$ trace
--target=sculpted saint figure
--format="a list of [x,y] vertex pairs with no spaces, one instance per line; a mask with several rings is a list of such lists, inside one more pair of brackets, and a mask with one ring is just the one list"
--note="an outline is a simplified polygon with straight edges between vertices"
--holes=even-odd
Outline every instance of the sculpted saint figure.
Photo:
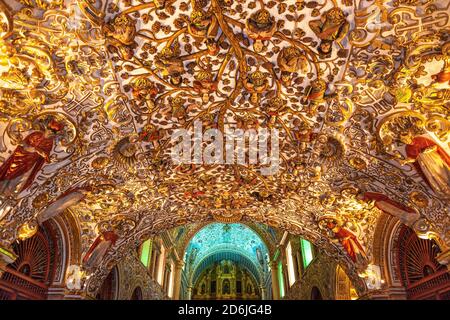
[[262,51],[264,47],[263,41],[268,40],[272,37],[276,30],[276,25],[275,18],[265,9],[260,9],[251,15],[246,24],[246,31],[249,37],[254,40],[253,49],[258,53]]
[[316,107],[325,100],[325,93],[327,89],[327,84],[324,80],[320,79],[315,79],[317,80],[312,81],[309,86],[305,89],[305,96],[302,100],[303,103],[308,104],[309,104],[310,109],[309,107],[308,114],[310,115],[314,115],[316,111]]
[[178,41],[174,41],[176,42],[171,46],[163,48],[161,52],[156,56],[155,61],[155,65],[160,72],[161,72],[162,76],[169,76],[171,84],[178,86],[182,83],[182,75],[185,71],[184,67],[183,62],[179,57],[181,53]]
[[309,144],[313,141],[314,137],[314,134],[312,129],[310,125],[306,122],[299,119],[295,119],[293,122],[294,130],[293,129],[293,134],[296,140],[299,145],[299,151],[302,153],[306,151],[307,151]]
[[195,75],[195,79],[193,83],[193,87],[196,92],[202,96],[202,99],[203,103],[207,103],[209,100],[209,95],[217,90],[217,81],[214,80],[214,76],[213,75],[210,71],[202,70]]
[[349,230],[339,225],[335,219],[330,218],[325,220],[325,227],[329,229],[333,234],[334,238],[341,244],[353,262],[358,263],[364,264],[367,259],[367,257],[363,247],[359,242],[355,234],[354,234]]
[[332,52],[332,45],[335,40],[341,47],[340,41],[345,37],[349,30],[350,25],[346,19],[343,11],[339,8],[336,7],[329,10],[325,13],[317,20],[313,20],[308,23],[311,29],[317,36],[321,41],[317,48],[319,55],[322,59],[330,57]]
[[276,97],[269,99],[266,104],[262,105],[266,110],[268,117],[269,115],[268,124],[267,122],[268,127],[273,127],[275,124],[278,118],[279,117],[285,112],[287,107],[286,102],[286,101],[279,97]]
[[400,162],[403,164],[413,163],[415,168],[435,192],[439,195],[445,197],[450,197],[450,156],[438,145],[432,140],[425,137],[419,136],[412,138],[412,135],[404,134],[400,136],[401,142],[406,144],[405,150],[408,158]]
[[64,125],[52,118],[44,129],[29,134],[0,168],[0,194],[8,196],[22,192],[31,185],[39,171],[43,166],[45,162],[50,162],[50,154],[53,148],[55,138],[58,133],[63,129]]
[[262,94],[269,86],[269,82],[266,75],[262,72],[258,70],[253,73],[249,74],[245,80],[244,81],[244,87],[245,87],[247,91],[251,93],[251,97],[250,100],[252,104],[258,104],[260,100],[260,94]]
[[138,105],[142,105],[146,104],[151,111],[155,106],[154,102],[156,97],[159,92],[159,90],[155,83],[148,78],[143,76],[139,76],[131,82],[131,92],[136,101]]
[[190,18],[190,22],[188,26],[188,31],[194,38],[197,42],[201,42],[206,39],[212,39],[216,36],[218,29],[218,25],[216,17],[213,14],[205,12],[200,9],[193,11]]
[[136,26],[136,21],[128,15],[124,14],[120,14],[115,16],[112,20],[105,24],[103,28],[106,35],[109,39],[110,44],[118,49],[123,58],[127,60],[132,58],[134,53],[133,47],[137,44],[134,39],[137,33]]
[[306,73],[308,69],[308,64],[307,59],[303,52],[299,48],[292,46],[286,47],[282,49],[278,55],[277,59],[277,63],[281,71],[281,79],[286,86],[289,86],[291,82],[292,73],[300,71],[303,73]]

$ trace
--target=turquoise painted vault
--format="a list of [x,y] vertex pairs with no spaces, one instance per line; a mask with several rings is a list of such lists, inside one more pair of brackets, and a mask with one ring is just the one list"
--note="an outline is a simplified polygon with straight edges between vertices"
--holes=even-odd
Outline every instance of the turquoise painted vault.
[[257,233],[247,226],[243,224],[234,224],[212,223],[202,228],[191,240],[187,248],[185,255],[185,262],[187,266],[194,268],[203,260],[207,257],[215,254],[228,252],[243,256],[250,260],[257,268],[262,267],[265,260],[267,264],[268,251],[266,246]]

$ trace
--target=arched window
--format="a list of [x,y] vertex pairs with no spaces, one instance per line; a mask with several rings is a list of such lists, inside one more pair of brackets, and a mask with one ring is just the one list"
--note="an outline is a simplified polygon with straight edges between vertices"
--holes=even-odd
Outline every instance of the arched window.
[[397,250],[398,254],[398,266],[401,276],[402,282],[406,289],[408,299],[448,299],[450,296],[450,275],[445,266],[438,263],[436,256],[441,252],[434,240],[427,240],[418,238],[414,231],[408,227],[403,226],[399,233]]
[[279,283],[280,297],[284,297],[285,293],[284,284],[284,280],[283,267],[281,261],[279,261],[278,266],[278,277]]
[[171,298],[173,298],[174,290],[175,272],[175,264],[172,262],[170,262],[170,269],[168,277],[167,292],[168,296]]
[[131,299],[132,300],[143,300],[143,297],[142,290],[139,286],[135,288],[132,294]]
[[292,254],[292,246],[290,241],[289,241],[286,247],[286,252],[287,266],[288,274],[289,286],[291,286],[295,283],[296,279],[295,270],[294,260]]
[[146,268],[147,266],[148,268],[151,257],[152,245],[152,241],[151,239],[147,239],[141,246],[140,255],[140,259],[142,263],[143,263]]
[[216,291],[217,287],[216,289],[217,285],[216,287],[217,282],[214,280],[213,279],[210,283],[210,290],[211,294],[216,294]]
[[310,242],[304,239],[301,239],[300,242],[302,254],[303,265],[303,269],[307,269],[305,268],[310,264],[313,259],[313,250],[312,246]]
[[311,300],[323,300],[322,294],[321,293],[319,289],[315,286],[313,288],[312,286],[311,295]]

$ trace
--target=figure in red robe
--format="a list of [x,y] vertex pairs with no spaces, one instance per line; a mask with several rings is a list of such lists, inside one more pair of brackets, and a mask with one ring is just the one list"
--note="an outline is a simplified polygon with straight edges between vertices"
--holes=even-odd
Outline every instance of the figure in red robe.
[[367,259],[366,253],[365,253],[364,249],[357,239],[356,235],[350,231],[338,225],[335,220],[329,219],[326,224],[327,228],[333,232],[335,239],[337,239],[344,248],[347,253],[350,257],[352,261],[356,263],[360,263],[364,264]]
[[101,261],[110,247],[111,247],[117,242],[118,236],[112,231],[107,231],[99,235],[89,249],[83,259],[83,263],[85,267],[90,268],[95,268]]
[[387,196],[383,194],[379,193],[371,192],[366,192],[360,196],[361,200],[366,201],[374,201],[375,206],[382,211],[395,217],[397,217],[400,221],[406,225],[411,226],[420,216],[417,211],[391,199]]
[[439,195],[445,197],[450,197],[450,157],[440,146],[430,139],[423,137],[416,137],[408,141],[405,150],[408,157],[402,164],[413,163],[416,169],[425,179],[433,190]]
[[45,162],[50,162],[50,154],[53,148],[54,140],[57,133],[63,129],[63,124],[58,122],[53,118],[43,131],[37,131],[32,133],[25,138],[22,144],[17,147],[13,153],[0,168],[0,194],[8,196],[22,192],[31,185],[40,169],[41,169]]

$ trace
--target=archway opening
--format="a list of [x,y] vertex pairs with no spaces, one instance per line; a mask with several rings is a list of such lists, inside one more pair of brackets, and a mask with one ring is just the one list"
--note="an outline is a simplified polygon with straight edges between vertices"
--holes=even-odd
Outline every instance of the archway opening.
[[184,254],[183,278],[186,282],[184,286],[184,296],[189,299],[259,299],[268,298],[262,294],[270,290],[267,284],[271,284],[271,274],[269,268],[269,251],[266,245],[257,233],[248,226],[243,224],[234,224],[212,223],[200,229],[190,240]]
[[116,299],[117,294],[118,278],[118,271],[116,265],[110,272],[104,281],[96,297],[97,300],[112,300]]
[[140,287],[136,287],[133,292],[131,298],[131,300],[143,300],[143,296],[142,289]]
[[315,286],[314,286],[311,291],[311,300],[323,300],[322,294],[321,293],[319,289]]

